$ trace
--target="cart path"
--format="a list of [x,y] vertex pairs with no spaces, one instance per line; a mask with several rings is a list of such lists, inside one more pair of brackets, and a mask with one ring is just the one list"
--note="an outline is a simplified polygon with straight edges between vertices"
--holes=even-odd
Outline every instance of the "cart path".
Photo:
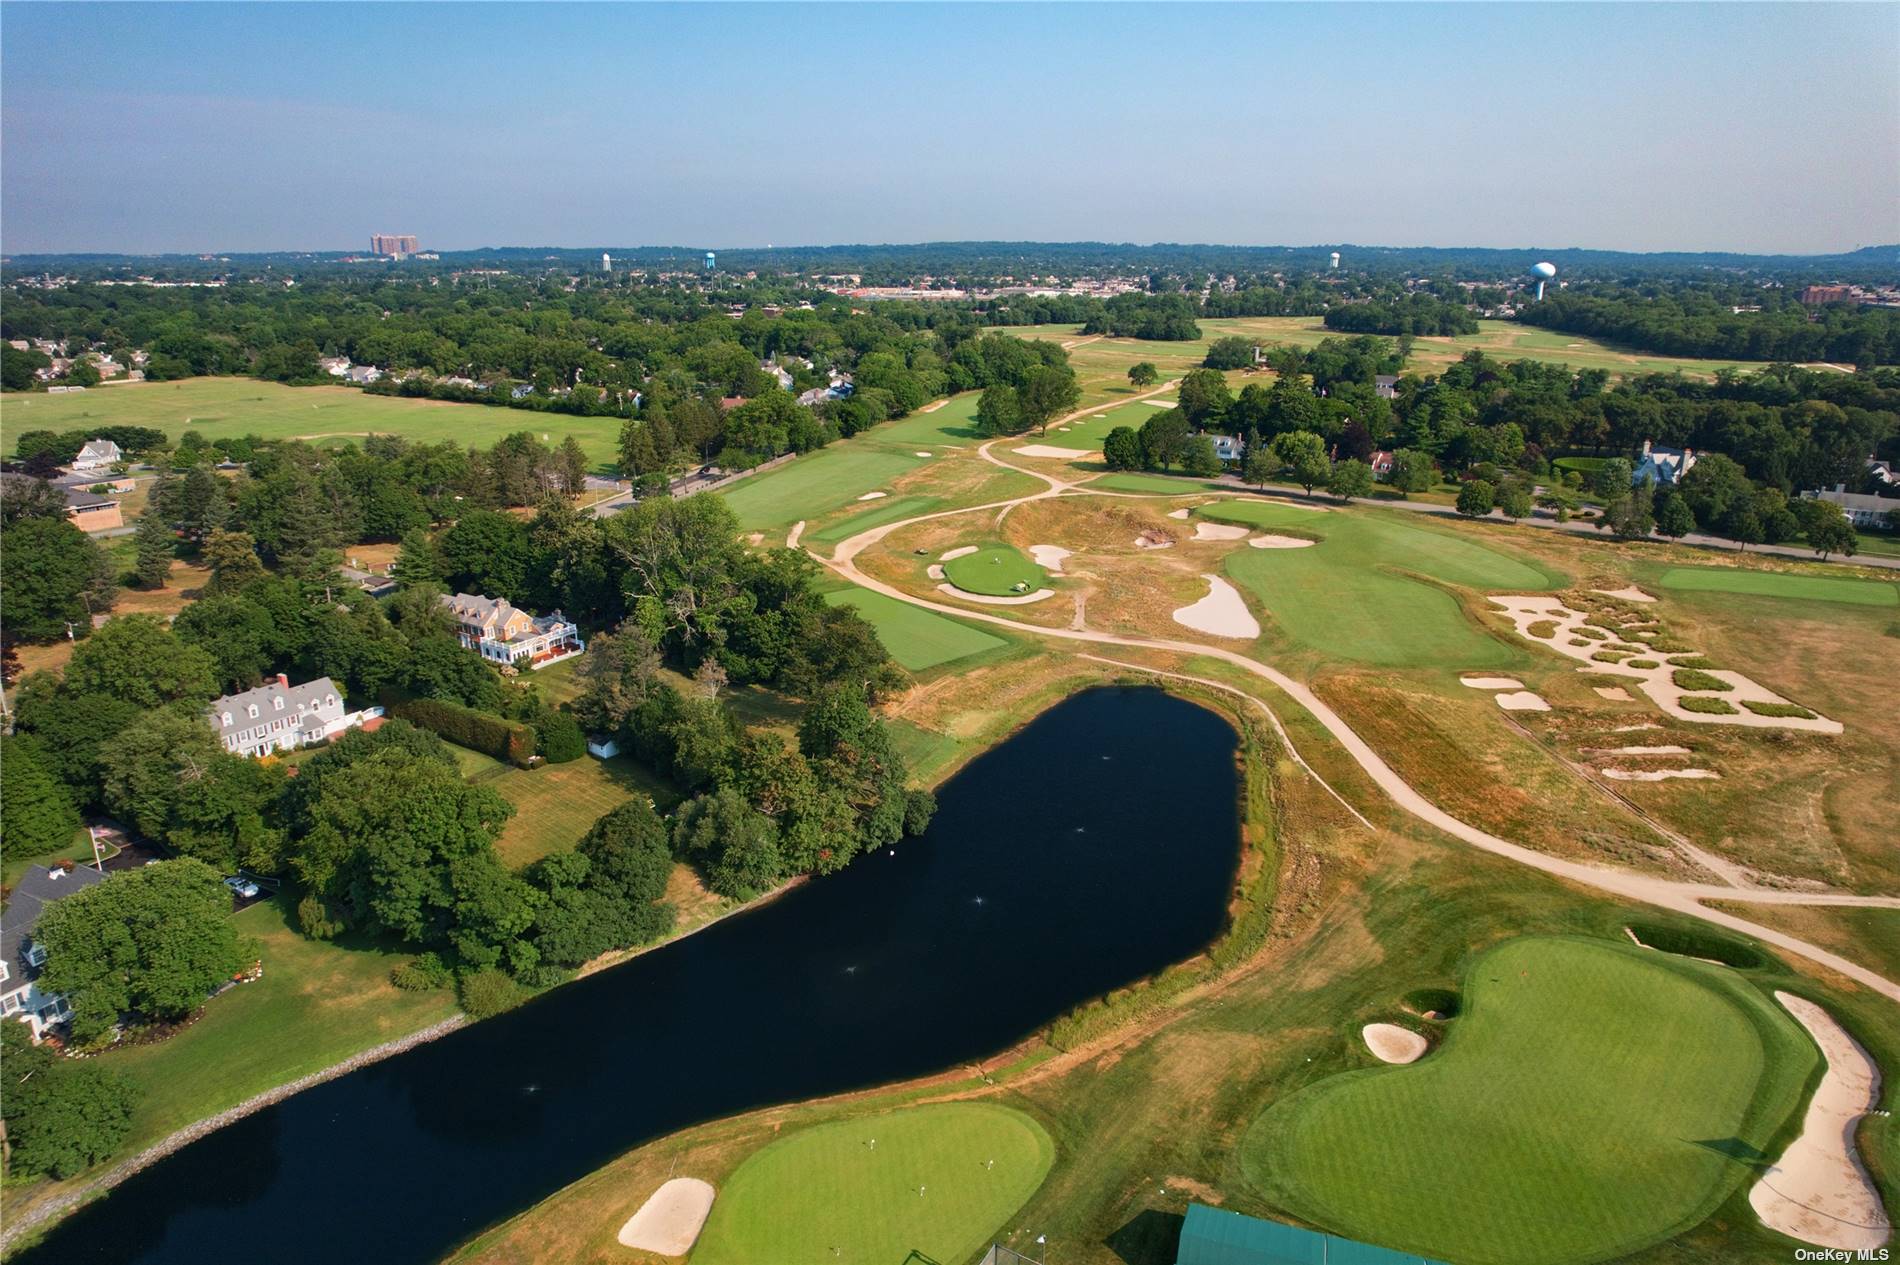
[[850,582],[908,604],[967,621],[992,624],[1024,634],[1097,646],[1114,646],[1217,658],[1264,680],[1294,700],[1333,736],[1373,782],[1405,813],[1473,847],[1556,877],[1630,900],[1678,912],[1742,933],[1816,963],[1900,1003],[1900,983],[1797,937],[1703,905],[1708,900],[1778,905],[1900,908],[1900,897],[1739,887],[1672,880],[1550,856],[1473,827],[1436,806],[1407,783],[1351,726],[1305,685],[1266,663],[1218,646],[1184,640],[1137,637],[1082,628],[1044,627],[915,595],[863,573],[854,560],[866,548],[901,528],[920,522],[999,509],[1065,495],[1141,496],[1079,489],[1076,483],[1009,463],[990,451],[999,440],[988,441],[977,449],[983,460],[1039,479],[1048,486],[1026,496],[932,513],[868,529],[839,543],[829,559],[813,554],[821,563]]

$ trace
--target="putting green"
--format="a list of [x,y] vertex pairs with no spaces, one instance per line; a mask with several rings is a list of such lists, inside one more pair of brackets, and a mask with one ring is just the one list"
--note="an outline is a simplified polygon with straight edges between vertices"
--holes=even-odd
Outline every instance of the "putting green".
[[1506,666],[1524,661],[1519,648],[1490,635],[1466,614],[1455,597],[1416,576],[1477,590],[1547,590],[1558,581],[1534,565],[1451,532],[1424,528],[1397,518],[1356,510],[1323,514],[1261,500],[1229,500],[1197,508],[1198,516],[1268,529],[1291,529],[1321,538],[1317,547],[1295,550],[1235,550],[1227,556],[1225,571],[1259,597],[1274,621],[1297,642],[1338,657],[1379,665],[1467,668]]
[[1799,1108],[1818,1053],[1773,1002],[1731,970],[1607,941],[1538,936],[1510,941],[1479,955],[1467,972],[1464,1009],[1439,1048],[1415,1065],[1348,1072],[1317,1083],[1268,1108],[1244,1136],[1241,1159],[1247,1176],[1293,1213],[1348,1236],[1471,1265],[1561,1265],[1619,1257],[1674,1236],[1704,1219],[1765,1162],[1780,1127]]
[[1875,606],[1900,605],[1900,586],[1879,581],[1722,568],[1690,568],[1672,568],[1664,572],[1658,584],[1664,588],[1685,591],[1718,592]]
[[768,530],[819,517],[823,513],[845,506],[866,492],[883,489],[894,479],[924,460],[905,453],[876,448],[851,440],[835,443],[813,453],[806,454],[774,469],[744,478],[719,494],[733,510],[744,530]]
[[744,1161],[721,1190],[692,1261],[694,1265],[838,1265],[839,1261],[894,1265],[919,1258],[949,1265],[972,1259],[1041,1185],[1052,1163],[1055,1148],[1048,1134],[1028,1115],[992,1104],[951,1102],[808,1128],[773,1142]]
[[945,576],[955,587],[969,593],[996,596],[1011,596],[1034,591],[1043,587],[1045,570],[1011,545],[993,543],[979,548],[977,552],[944,563]]
[[918,671],[1005,645],[1002,639],[949,618],[869,590],[854,588],[827,594],[825,600],[832,606],[849,605],[875,626],[880,640],[897,662],[910,671]]

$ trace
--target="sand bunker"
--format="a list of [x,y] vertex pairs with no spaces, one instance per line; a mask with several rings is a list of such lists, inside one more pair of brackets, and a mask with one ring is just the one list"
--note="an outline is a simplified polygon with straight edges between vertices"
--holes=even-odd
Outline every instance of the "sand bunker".
[[884,498],[888,495],[885,491],[872,491],[855,498],[859,501],[867,501]]
[[1072,551],[1054,545],[1031,545],[1028,551],[1035,562],[1050,572],[1058,574],[1062,573],[1062,562],[1072,555]]
[[940,555],[939,561],[946,562],[978,552],[978,546],[964,546],[949,550]]
[[715,1198],[715,1188],[707,1182],[692,1178],[675,1178],[664,1183],[620,1229],[617,1242],[628,1248],[673,1257],[684,1256],[691,1250],[708,1216]]
[[[1828,733],[1842,733],[1841,723],[1818,715],[1808,718],[1759,715],[1746,709],[1746,702],[1785,704],[1792,702],[1737,672],[1710,668],[1708,673],[1731,686],[1717,696],[1736,709],[1727,715],[1687,711],[1679,703],[1686,692],[1674,683],[1672,664],[1660,661],[1652,668],[1632,666],[1630,659],[1617,663],[1596,662],[1592,656],[1602,650],[1605,643],[1596,638],[1579,637],[1576,630],[1583,626],[1586,614],[1567,608],[1560,597],[1549,594],[1493,596],[1489,601],[1504,609],[1519,634],[1527,640],[1578,661],[1582,672],[1634,680],[1638,687],[1669,716],[1684,723],[1737,725],[1748,727],[1792,729]],[[1536,638],[1528,632],[1532,624],[1548,621],[1559,625],[1551,638]]]
[[806,524],[804,520],[800,520],[793,525],[788,534],[786,544],[787,548],[796,548]]
[[1167,517],[1171,519],[1185,520],[1190,517],[1191,511],[1188,507],[1184,507],[1167,513]]
[[1690,749],[1677,745],[1657,745],[1655,746],[1628,746],[1611,749],[1604,753],[1616,755],[1650,756],[1661,755],[1686,755],[1691,753]]
[[1879,1102],[1879,1069],[1867,1052],[1820,1005],[1778,990],[1775,997],[1807,1030],[1825,1055],[1827,1068],[1804,1117],[1802,1132],[1750,1191],[1749,1202],[1765,1225],[1793,1238],[1822,1247],[1851,1251],[1876,1249],[1887,1243],[1891,1230],[1880,1199],[1854,1148],[1857,1122]]
[[1626,733],[1660,729],[1660,725],[1649,723],[1639,723],[1614,728],[1609,732],[1616,733]]
[[1176,401],[1146,400],[1142,402],[1151,407],[1166,409],[1171,409],[1177,407]]
[[928,578],[935,580],[944,580],[946,576],[945,568],[941,564],[933,563],[928,566],[926,572]]
[[1012,449],[1014,454],[1028,457],[1067,460],[1075,460],[1100,455],[1092,450],[1071,448],[1040,444],[1034,444]]
[[1222,578],[1205,573],[1202,578],[1209,582],[1210,588],[1208,595],[1192,605],[1174,610],[1173,617],[1176,622],[1195,630],[1223,637],[1250,640],[1260,637],[1260,627],[1236,589]]
[[1461,684],[1474,689],[1495,690],[1523,690],[1523,685],[1517,679],[1509,677],[1496,677],[1478,676],[1461,678]]
[[1623,687],[1594,687],[1596,693],[1601,697],[1610,701],[1632,701],[1631,697]]
[[1550,710],[1549,704],[1536,693],[1528,691],[1518,691],[1497,694],[1495,698],[1498,705],[1508,711],[1533,711],[1542,712]]
[[926,451],[915,451],[914,456],[921,458],[930,458],[932,454]]
[[1138,536],[1133,544],[1139,549],[1161,549],[1171,547],[1175,542],[1173,538],[1162,532],[1152,531],[1145,531]]
[[1196,526],[1195,534],[1193,538],[1197,541],[1234,540],[1245,538],[1251,529],[1245,526],[1200,522]]
[[1694,780],[1719,779],[1720,775],[1715,771],[1697,768],[1650,770],[1601,769],[1604,776],[1613,780],[1633,782],[1658,782],[1675,779]]
[[1316,542],[1311,540],[1287,536],[1269,534],[1251,538],[1248,543],[1252,547],[1258,549],[1286,549],[1310,547]]
[[941,592],[972,602],[991,605],[1024,605],[1039,601],[1054,595],[1054,589],[1043,588],[1027,594],[1004,596],[986,595],[967,592],[949,583],[944,583],[937,586]]
[[1375,1057],[1388,1064],[1411,1064],[1428,1052],[1429,1044],[1424,1036],[1399,1025],[1383,1023],[1373,1023],[1362,1027],[1362,1036],[1368,1048]]
[[1634,586],[1631,586],[1616,590],[1597,589],[1591,591],[1607,596],[1635,603],[1651,603],[1657,601],[1655,597]]

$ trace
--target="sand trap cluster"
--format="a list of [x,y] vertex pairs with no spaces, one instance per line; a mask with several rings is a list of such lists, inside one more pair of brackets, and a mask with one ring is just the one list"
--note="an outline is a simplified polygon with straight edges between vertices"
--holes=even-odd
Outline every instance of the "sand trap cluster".
[[1677,779],[1690,780],[1719,779],[1720,775],[1712,770],[1697,768],[1686,768],[1655,770],[1632,770],[1616,768],[1601,769],[1603,775],[1613,780],[1633,782],[1658,782]]
[[1478,676],[1474,677],[1462,677],[1460,683],[1470,688],[1485,690],[1520,690],[1524,688],[1521,681],[1510,677],[1497,677]]
[[1031,545],[1027,550],[1034,561],[1051,573],[1062,574],[1062,562],[1072,555],[1072,551],[1058,546],[1046,545]]
[[1100,455],[1096,451],[1041,444],[1031,444],[1011,450],[1017,455],[1035,458],[1044,458],[1066,460],[1077,460]]
[[1201,577],[1211,585],[1208,595],[1191,605],[1173,611],[1174,620],[1186,627],[1217,636],[1253,641],[1261,635],[1261,629],[1239,593],[1230,583],[1215,575],[1205,574]]
[[621,1228],[617,1237],[620,1244],[631,1249],[674,1257],[686,1255],[694,1245],[709,1214],[715,1198],[715,1188],[705,1181],[692,1178],[674,1178],[662,1184]]
[[1245,526],[1222,524],[1203,521],[1197,523],[1193,539],[1197,541],[1234,540],[1245,538],[1251,529]]
[[1317,542],[1302,538],[1279,535],[1268,534],[1251,538],[1248,542],[1251,547],[1258,549],[1289,549],[1310,547]]
[[961,589],[950,583],[943,583],[938,586],[940,591],[963,600],[980,604],[1006,606],[1025,605],[1040,601],[1054,595],[1054,589],[1042,588],[1027,594],[1002,596],[971,593]]
[[949,550],[940,555],[939,561],[946,562],[976,553],[978,549],[977,545],[959,547]]
[[1879,1102],[1880,1071],[1871,1056],[1820,1005],[1779,990],[1774,997],[1808,1031],[1826,1057],[1827,1069],[1810,1102],[1800,1134],[1750,1191],[1750,1204],[1766,1226],[1803,1242],[1850,1252],[1875,1249],[1887,1244],[1891,1231],[1880,1197],[1853,1147],[1858,1121]]
[[[1536,595],[1492,596],[1489,601],[1503,609],[1523,638],[1580,662],[1580,672],[1636,679],[1637,686],[1671,717],[1694,724],[1729,724],[1750,727],[1792,729],[1828,733],[1842,733],[1842,724],[1817,714],[1812,718],[1761,716],[1745,709],[1746,701],[1790,705],[1790,701],[1735,671],[1712,670],[1709,674],[1730,684],[1733,688],[1718,695],[1737,709],[1734,714],[1718,715],[1687,711],[1678,702],[1686,692],[1671,679],[1674,669],[1666,659],[1653,668],[1630,667],[1628,662],[1604,663],[1591,659],[1607,642],[1579,637],[1576,630],[1584,625],[1586,614],[1569,609],[1558,596]],[[1531,624],[1548,620],[1559,625],[1551,638],[1534,637],[1528,631]]]
[[1411,1064],[1427,1053],[1430,1045],[1424,1036],[1400,1025],[1384,1023],[1373,1023],[1362,1027],[1362,1037],[1371,1053],[1381,1061],[1391,1064]]

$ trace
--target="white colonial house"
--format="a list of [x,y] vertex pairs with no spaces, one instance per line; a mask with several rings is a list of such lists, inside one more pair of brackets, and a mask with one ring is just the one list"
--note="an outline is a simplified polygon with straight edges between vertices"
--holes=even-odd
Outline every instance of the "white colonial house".
[[26,1022],[36,1043],[49,1027],[65,1022],[72,1013],[66,997],[41,990],[36,983],[47,958],[45,948],[33,940],[33,931],[46,905],[105,880],[102,873],[85,865],[71,868],[30,866],[13,888],[0,931],[0,1015]]
[[456,624],[460,642],[492,662],[538,669],[584,652],[585,646],[577,627],[559,611],[538,617],[513,606],[506,598],[491,599],[483,595],[460,593],[442,598]]
[[116,443],[108,439],[96,438],[87,442],[79,451],[69,466],[75,473],[82,473],[106,470],[123,460],[122,451]]
[[283,673],[258,688],[215,699],[206,715],[228,751],[251,758],[326,741],[341,733],[383,715],[381,707],[347,713],[341,692],[328,676],[292,687]]
[[1678,449],[1655,445],[1645,439],[1638,462],[1634,466],[1632,478],[1633,487],[1647,483],[1657,487],[1673,487],[1694,466],[1697,457],[1693,449]]

